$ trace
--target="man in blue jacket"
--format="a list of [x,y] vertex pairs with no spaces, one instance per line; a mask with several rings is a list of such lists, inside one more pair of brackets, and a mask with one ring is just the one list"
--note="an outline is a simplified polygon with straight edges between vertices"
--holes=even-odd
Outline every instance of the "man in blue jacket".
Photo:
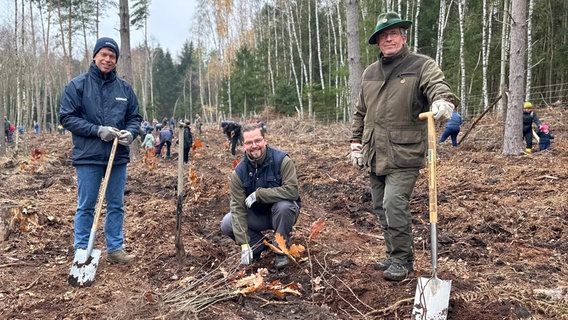
[[116,67],[120,49],[114,39],[104,37],[97,40],[93,53],[93,60],[88,71],[78,76],[66,85],[61,95],[59,120],[63,127],[71,132],[73,141],[72,162],[76,169],[78,190],[78,201],[74,224],[74,249],[87,247],[94,216],[94,211],[101,181],[104,176],[111,151],[114,138],[118,137],[119,141],[106,193],[106,215],[104,229],[106,241],[107,261],[111,263],[125,264],[131,261],[135,256],[125,252],[123,247],[124,237],[123,231],[124,213],[124,193],[127,173],[126,166],[129,161],[129,146],[138,133],[141,122],[137,98],[130,84],[117,76]]

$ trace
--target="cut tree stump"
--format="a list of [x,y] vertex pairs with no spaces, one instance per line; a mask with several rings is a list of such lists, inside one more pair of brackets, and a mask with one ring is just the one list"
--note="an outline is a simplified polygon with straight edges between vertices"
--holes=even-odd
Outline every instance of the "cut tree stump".
[[11,233],[18,230],[21,225],[23,221],[23,207],[18,205],[12,205],[0,204],[0,241],[7,241]]

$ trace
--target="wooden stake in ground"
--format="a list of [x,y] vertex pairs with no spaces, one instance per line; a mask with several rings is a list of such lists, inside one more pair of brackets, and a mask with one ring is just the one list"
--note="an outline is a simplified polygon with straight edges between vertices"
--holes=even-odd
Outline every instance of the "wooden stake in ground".
[[181,224],[183,201],[183,178],[184,180],[183,168],[184,134],[185,125],[184,121],[179,123],[178,144],[178,173],[177,196],[177,206],[176,229],[175,241],[176,255],[180,258],[185,257],[185,252],[183,243],[181,235]]

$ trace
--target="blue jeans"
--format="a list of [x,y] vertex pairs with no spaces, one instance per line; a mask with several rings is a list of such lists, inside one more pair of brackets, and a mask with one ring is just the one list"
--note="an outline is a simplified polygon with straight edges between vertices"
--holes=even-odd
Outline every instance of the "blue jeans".
[[453,147],[457,147],[458,145],[457,141],[457,137],[460,131],[460,128],[458,127],[446,127],[446,128],[438,142],[441,143],[445,141],[448,137],[451,137]]
[[[94,217],[94,212],[101,183],[106,171],[106,166],[96,165],[77,165],[76,168],[78,191],[78,201],[74,224],[74,249],[87,247]],[[105,197],[106,207],[106,214],[104,228],[104,232],[107,252],[112,252],[123,249],[123,244],[124,236],[123,232],[124,212],[124,192],[126,181],[126,164],[113,166],[108,183]]]

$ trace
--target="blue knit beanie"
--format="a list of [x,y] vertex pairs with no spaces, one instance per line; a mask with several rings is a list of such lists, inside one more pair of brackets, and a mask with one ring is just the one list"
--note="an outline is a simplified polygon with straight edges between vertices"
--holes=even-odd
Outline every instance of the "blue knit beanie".
[[107,37],[103,37],[98,39],[95,45],[93,52],[93,59],[99,51],[104,47],[108,48],[115,52],[117,60],[118,62],[119,54],[119,47],[117,43],[111,38]]

